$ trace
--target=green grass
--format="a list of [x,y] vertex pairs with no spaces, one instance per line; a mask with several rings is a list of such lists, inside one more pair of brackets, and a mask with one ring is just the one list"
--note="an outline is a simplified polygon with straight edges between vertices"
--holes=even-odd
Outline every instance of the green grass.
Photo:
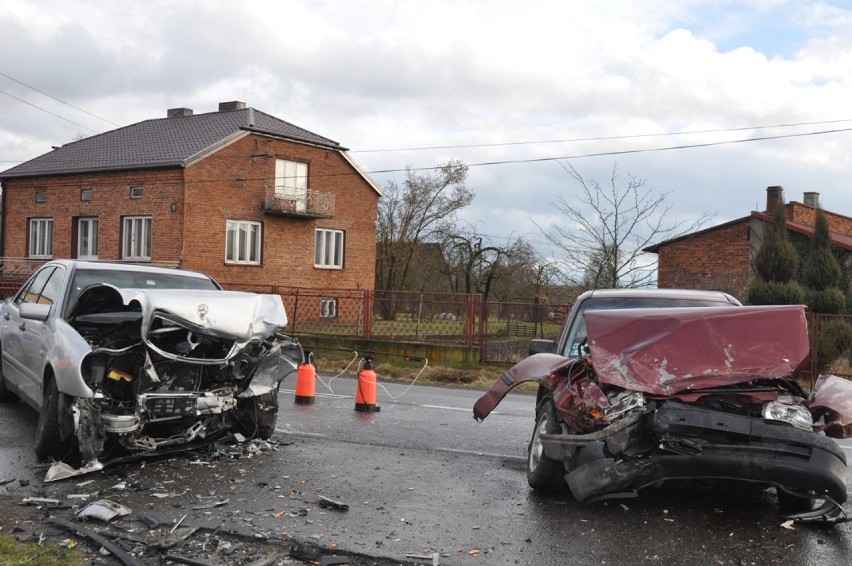
[[75,550],[62,547],[56,544],[45,544],[41,546],[33,542],[19,542],[14,536],[7,534],[0,534],[0,566],[29,564],[41,566],[81,566],[86,563],[85,557]]

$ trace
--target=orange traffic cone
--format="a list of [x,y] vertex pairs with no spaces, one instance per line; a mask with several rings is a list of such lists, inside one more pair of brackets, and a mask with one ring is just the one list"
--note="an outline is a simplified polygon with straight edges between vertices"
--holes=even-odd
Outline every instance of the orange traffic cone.
[[312,354],[309,353],[305,362],[299,366],[297,373],[297,380],[295,394],[295,403],[300,404],[314,404],[315,400],[316,388],[315,384],[316,378],[316,369],[312,362]]
[[365,356],[365,362],[361,370],[359,371],[355,401],[355,410],[361,412],[376,412],[381,409],[376,404],[376,396],[377,376],[373,366],[371,357]]

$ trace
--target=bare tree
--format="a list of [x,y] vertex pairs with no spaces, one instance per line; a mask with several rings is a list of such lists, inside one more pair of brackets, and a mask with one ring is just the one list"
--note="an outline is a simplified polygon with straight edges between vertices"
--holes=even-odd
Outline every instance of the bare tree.
[[404,290],[410,287],[409,277],[413,262],[417,256],[418,248],[423,242],[438,241],[441,235],[454,231],[455,213],[470,203],[475,195],[465,184],[468,168],[462,161],[451,160],[432,173],[420,175],[408,168],[403,184],[393,181],[385,188],[384,195],[379,204],[377,223],[377,244],[376,289],[381,290]]
[[666,202],[670,193],[658,192],[645,186],[647,180],[628,174],[625,184],[619,179],[617,165],[613,166],[611,177],[606,186],[585,178],[571,164],[559,163],[582,189],[577,197],[560,196],[553,204],[568,220],[557,223],[545,230],[539,226],[548,242],[558,249],[562,257],[562,272],[568,283],[586,289],[652,286],[656,280],[657,255],[642,251],[653,243],[683,236],[698,229],[710,220],[711,215],[705,213],[697,219],[676,221],[669,215],[672,206]]

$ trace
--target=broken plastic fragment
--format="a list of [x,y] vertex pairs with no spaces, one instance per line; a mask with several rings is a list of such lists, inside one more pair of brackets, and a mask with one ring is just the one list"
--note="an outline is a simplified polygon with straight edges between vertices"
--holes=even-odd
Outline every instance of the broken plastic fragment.
[[111,500],[105,499],[101,499],[87,505],[76,513],[76,517],[88,519],[97,519],[105,522],[109,522],[116,517],[129,515],[132,511],[128,508]]
[[104,465],[96,459],[93,459],[80,468],[75,469],[66,463],[61,461],[55,462],[48,470],[43,481],[47,483],[102,470]]

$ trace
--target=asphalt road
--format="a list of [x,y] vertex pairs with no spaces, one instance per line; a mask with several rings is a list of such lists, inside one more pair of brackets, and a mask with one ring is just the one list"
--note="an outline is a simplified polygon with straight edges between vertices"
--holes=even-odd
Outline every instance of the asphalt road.
[[[378,393],[379,413],[354,412],[355,381],[341,378],[331,381],[331,391],[318,381],[315,405],[294,405],[292,390],[282,390],[278,431],[272,449],[249,457],[246,451],[216,458],[200,453],[118,466],[90,476],[43,485],[30,448],[36,417],[23,406],[0,405],[0,480],[13,479],[0,488],[0,494],[49,496],[67,500],[95,492],[128,506],[137,515],[154,514],[164,522],[241,533],[248,537],[301,541],[355,555],[376,557],[383,564],[417,561],[412,556],[437,557],[438,564],[784,564],[852,564],[852,524],[824,527],[802,526],[786,529],[777,515],[774,493],[763,491],[726,492],[672,489],[649,490],[637,498],[579,506],[567,494],[543,497],[528,489],[524,473],[526,446],[533,422],[533,396],[512,393],[484,423],[475,423],[470,409],[481,392],[383,383]],[[322,496],[349,506],[347,510],[322,507]]]

